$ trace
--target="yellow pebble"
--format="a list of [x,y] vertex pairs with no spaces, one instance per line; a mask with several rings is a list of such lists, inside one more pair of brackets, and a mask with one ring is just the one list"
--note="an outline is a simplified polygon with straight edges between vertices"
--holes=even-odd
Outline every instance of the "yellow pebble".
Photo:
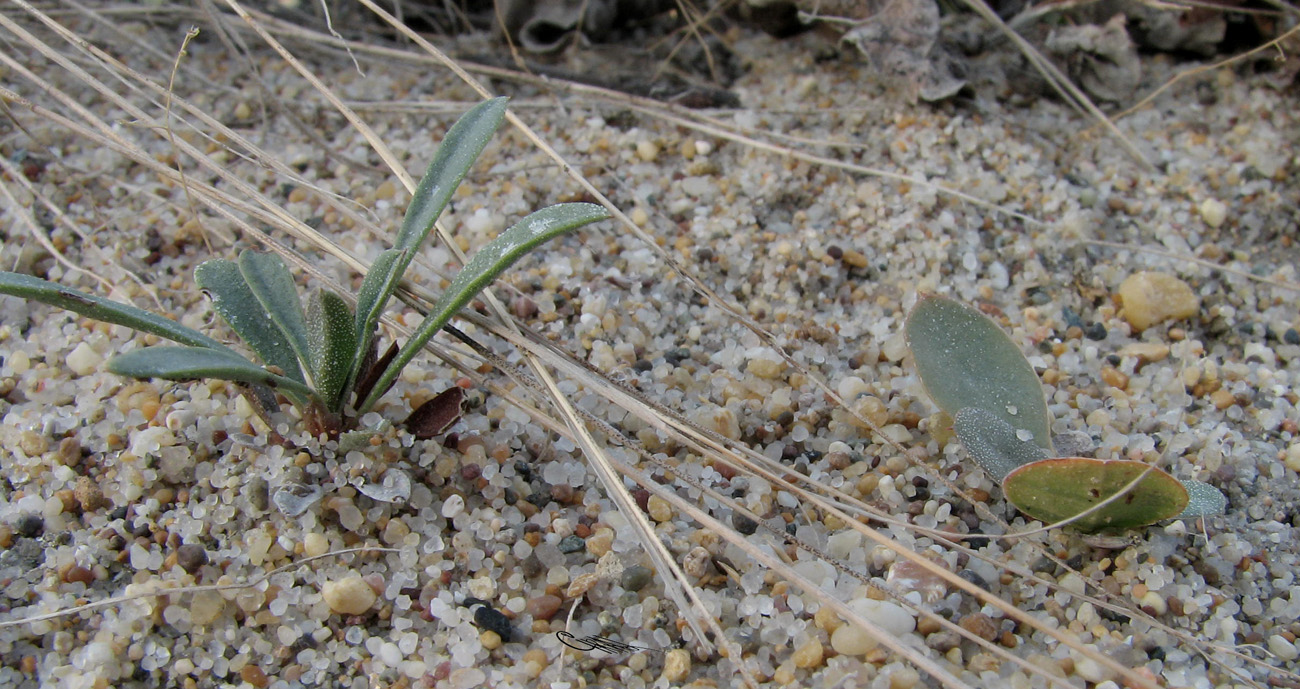
[[647,503],[649,515],[657,522],[665,522],[670,520],[672,516],[672,510],[670,505],[664,500],[656,495],[651,495]]
[[800,668],[815,668],[822,664],[824,657],[824,651],[821,642],[816,638],[812,638],[807,642],[796,650],[792,655],[792,659],[795,665]]
[[480,642],[483,648],[490,651],[494,650],[500,647],[502,642],[501,638],[495,631],[488,630],[481,633],[480,638]]
[[686,678],[691,668],[691,660],[687,651],[683,649],[673,649],[666,654],[661,678],[666,680],[671,683],[679,682]]

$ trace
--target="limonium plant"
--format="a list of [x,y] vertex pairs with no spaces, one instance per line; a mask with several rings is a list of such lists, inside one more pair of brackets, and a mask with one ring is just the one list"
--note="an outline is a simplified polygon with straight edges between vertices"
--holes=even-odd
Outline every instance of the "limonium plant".
[[1005,497],[1025,514],[1049,524],[1068,521],[1071,526],[1085,532],[1120,530],[1148,525],[1164,519],[1199,517],[1223,512],[1227,501],[1221,492],[1204,482],[1177,479],[1153,464],[1127,460],[1105,460],[1082,457],[1057,457],[1051,435],[1052,417],[1037,375],[1015,344],[991,319],[974,309],[939,295],[923,295],[907,318],[905,333],[920,378],[934,403],[952,419],[953,430],[972,458],[995,480],[1001,483]]
[[[0,271],[0,292],[49,304],[98,320],[153,334],[177,344],[147,347],[112,357],[107,369],[122,376],[179,380],[210,378],[234,381],[260,392],[277,391],[301,409],[314,430],[337,434],[372,409],[422,347],[480,292],[513,263],[547,240],[609,216],[604,207],[586,203],[562,203],[531,213],[480,249],[453,279],[412,336],[399,349],[394,342],[385,355],[378,356],[376,336],[380,317],[410,264],[455,191],[504,118],[507,98],[497,98],[478,104],[452,125],[412,198],[394,244],[373,261],[355,298],[355,310],[338,293],[314,288],[302,302],[291,274],[278,256],[245,249],[235,261],[214,258],[197,267],[194,280],[211,298],[215,310],[261,361],[260,366],[219,341],[159,315],[24,274]],[[417,408],[411,418],[429,415]]]

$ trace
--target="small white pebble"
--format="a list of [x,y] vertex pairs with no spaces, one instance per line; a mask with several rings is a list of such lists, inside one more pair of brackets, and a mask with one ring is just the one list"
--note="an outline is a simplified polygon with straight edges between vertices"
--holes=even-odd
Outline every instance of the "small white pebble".
[[329,542],[327,537],[320,533],[313,532],[306,535],[304,539],[304,554],[309,557],[314,557],[322,555],[329,550]]
[[1300,654],[1295,645],[1284,637],[1280,635],[1271,635],[1268,640],[1268,648],[1278,659],[1287,662],[1295,660]]
[[69,369],[77,376],[85,376],[97,371],[104,358],[85,341],[77,345],[67,357],[66,362]]
[[465,503],[464,498],[458,494],[453,494],[447,499],[442,508],[441,513],[444,518],[451,519],[458,515],[464,511]]

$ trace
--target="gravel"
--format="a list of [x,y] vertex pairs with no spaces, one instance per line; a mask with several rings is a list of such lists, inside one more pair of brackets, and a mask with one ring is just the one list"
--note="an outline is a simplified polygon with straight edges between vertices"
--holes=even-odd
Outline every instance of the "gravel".
[[[782,157],[590,99],[547,96],[502,82],[523,117],[710,287],[773,333],[794,364],[694,292],[653,250],[607,224],[554,242],[507,273],[497,291],[529,328],[620,382],[711,430],[922,527],[980,534],[978,558],[894,526],[884,532],[1092,647],[1170,686],[1216,687],[1234,672],[1267,682],[1264,669],[1222,653],[1210,667],[1188,639],[1234,647],[1295,673],[1300,602],[1296,587],[1300,352],[1295,292],[1241,275],[1297,283],[1297,186],[1293,96],[1226,69],[1190,79],[1120,124],[1161,167],[1147,173],[1107,137],[1049,98],[1013,105],[985,93],[943,105],[909,105],[869,83],[862,62],[817,60],[819,40],[737,36],[733,47],[750,69],[733,87],[747,108],[716,113],[724,122],[827,143],[808,150],[906,176],[900,183]],[[0,627],[0,687],[69,686],[532,686],[562,682],[636,687],[701,680],[734,684],[729,661],[691,656],[662,579],[571,441],[551,434],[500,396],[489,394],[441,439],[417,440],[389,424],[461,374],[425,359],[412,366],[365,426],[379,429],[356,448],[308,436],[288,406],[265,422],[226,382],[126,381],[104,370],[103,361],[151,340],[52,309],[5,298],[0,301],[0,467],[0,622],[159,588],[258,581],[254,587],[135,599],[66,618]],[[1204,525],[1171,521],[1104,542],[1056,532],[1037,541],[1075,570],[1064,569],[1024,542],[995,537],[1028,525],[940,427],[906,356],[900,322],[921,289],[980,304],[1020,343],[1045,384],[1056,433],[1087,433],[1096,457],[1162,458],[1174,476],[1208,481],[1228,494],[1228,513]],[[1100,684],[1109,670],[958,591],[892,572],[896,557],[800,505],[793,495],[692,453],[571,379],[558,383],[575,405],[610,423],[674,468],[641,467],[680,496],[783,554],[775,529],[831,552],[874,585],[799,552],[795,567],[973,686],[1034,686],[1022,671],[884,598],[886,588],[1038,666]],[[23,126],[0,141],[4,156],[41,162],[28,176],[72,224],[52,223],[51,240],[75,264],[110,281],[115,297],[171,314],[187,325],[229,340],[188,276],[210,253],[181,191],[116,154],[16,108]],[[657,495],[635,494],[679,564],[690,563],[703,597],[760,681],[818,687],[844,680],[901,689],[931,681],[837,620]],[[215,91],[182,72],[176,89],[263,146],[309,182],[356,202],[367,220],[396,228],[407,195],[371,169],[365,143],[268,50],[248,41],[266,86],[314,123],[316,139],[258,101],[258,87],[207,29],[189,48],[185,68],[223,77]],[[451,115],[393,112],[367,104],[472,98],[444,72],[361,55],[362,79],[346,55],[299,50],[415,169],[423,169]],[[580,192],[516,134],[498,134],[444,218],[466,247],[475,247],[524,213]],[[211,144],[211,155],[301,219],[313,218],[343,247],[371,260],[391,242],[297,183]],[[1186,285],[1198,307],[1135,324],[1116,296],[1125,280],[1154,270]],[[100,294],[105,286],[50,259],[5,206],[5,265]],[[818,375],[925,460],[911,464],[829,403],[806,373]],[[556,630],[654,648],[594,663],[595,654],[564,655]],[[104,29],[67,18],[94,43],[116,45],[141,70],[164,82],[172,67]],[[122,25],[140,45],[178,45],[182,30],[166,23]],[[1035,218],[1033,223],[936,193],[932,181]],[[730,495],[765,521],[753,524],[684,480]],[[135,122],[120,127],[162,159],[173,149]],[[300,558],[363,544],[386,548],[280,569]],[[1119,613],[1071,597],[1082,591],[1108,593]],[[1146,59],[1152,87],[1173,68],[1159,56]],[[31,67],[56,84],[70,82],[66,70],[40,62]],[[90,94],[85,105],[115,123],[121,112]],[[13,75],[18,92],[52,108],[60,106]],[[423,262],[443,271],[451,253],[431,246]],[[954,484],[981,498],[985,512],[952,495]],[[1199,257],[1209,266],[1171,259],[1137,247]],[[233,231],[221,217],[202,216],[209,230]],[[568,622],[574,582],[586,596]],[[345,279],[343,267],[321,257],[326,274]],[[1139,607],[1167,627],[1133,622]]]

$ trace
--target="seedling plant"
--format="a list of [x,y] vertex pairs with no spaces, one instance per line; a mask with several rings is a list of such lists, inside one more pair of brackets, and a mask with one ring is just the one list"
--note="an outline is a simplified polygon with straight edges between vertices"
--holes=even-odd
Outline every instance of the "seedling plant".
[[[175,342],[178,346],[152,346],[110,358],[107,369],[122,376],[176,380],[214,378],[247,385],[256,393],[279,392],[302,411],[313,432],[339,433],[372,409],[422,347],[457,313],[509,266],[549,239],[609,216],[603,207],[586,203],[560,203],[530,214],[480,249],[453,279],[412,336],[399,349],[395,342],[379,357],[376,336],[379,319],[413,259],[455,191],[504,118],[507,99],[498,97],[475,106],[452,125],[412,198],[394,244],[373,262],[355,298],[355,311],[338,293],[314,288],[302,303],[289,270],[278,256],[245,249],[236,260],[212,259],[197,267],[194,281],[211,297],[215,311],[262,361],[260,366],[219,341],[159,315],[24,274],[0,271],[0,292],[49,304],[101,321],[127,326]],[[427,420],[440,415],[422,407],[413,412],[407,424],[437,432]],[[446,404],[447,397],[441,395],[425,404]]]
[[1227,502],[1222,493],[1208,484],[1192,480],[1179,480],[1155,465],[1137,461],[1056,456],[1051,434],[1052,419],[1037,374],[1014,343],[993,321],[976,310],[945,297],[924,294],[913,309],[904,329],[921,380],[933,402],[952,419],[954,432],[973,459],[1002,487],[1006,498],[1027,515],[1050,525],[1066,521],[1083,532],[1135,528],[1172,518],[1194,518],[1223,512]]

